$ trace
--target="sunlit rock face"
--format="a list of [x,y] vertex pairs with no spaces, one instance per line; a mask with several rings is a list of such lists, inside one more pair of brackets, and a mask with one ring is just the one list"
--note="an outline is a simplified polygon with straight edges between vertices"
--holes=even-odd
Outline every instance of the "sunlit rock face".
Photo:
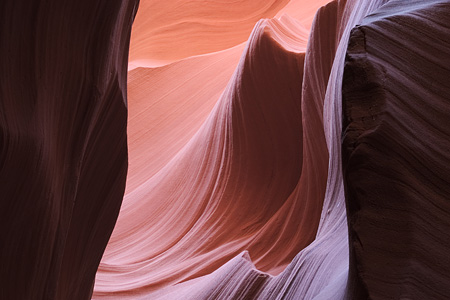
[[448,42],[450,38],[450,3],[446,1],[391,1],[371,15],[367,17],[351,33],[345,64],[343,88],[344,137],[343,142],[343,152],[351,252],[351,279],[355,298],[388,299],[446,299],[450,292],[450,263],[448,254],[450,245],[450,175],[450,81],[450,50]]
[[[342,125],[347,123],[348,114],[380,114],[370,112],[366,99],[378,99],[380,82],[367,86],[363,79],[372,74],[365,61],[353,77],[344,76],[352,64],[348,60],[367,50],[365,37],[357,39],[355,26],[360,29],[377,22],[372,48],[379,50],[375,61],[380,64],[398,64],[398,70],[423,69],[426,63],[408,61],[412,48],[417,49],[422,35],[438,38],[443,27],[426,20],[431,32],[415,31],[415,37],[407,34],[415,24],[421,28],[425,18],[401,23],[393,16],[423,10],[422,15],[446,14],[443,1],[417,4],[382,1],[333,1],[318,10],[313,20],[303,12],[312,10],[314,5],[304,2],[242,3],[241,15],[219,1],[210,6],[198,7],[201,2],[173,3],[171,14],[161,26],[156,20],[167,9],[150,1],[142,6],[141,17],[157,9],[155,20],[140,18],[132,37],[137,46],[129,65],[130,122],[129,129],[130,168],[125,198],[119,219],[98,271],[95,292],[95,298],[188,299],[275,299],[281,297],[292,299],[386,298],[390,295],[414,298],[412,287],[395,284],[397,272],[386,285],[398,287],[390,289],[377,283],[388,271],[379,262],[389,265],[389,257],[384,263],[378,250],[376,235],[381,229],[368,230],[385,217],[372,211],[369,219],[354,216],[367,190],[364,185],[368,182],[378,187],[376,180],[359,173],[361,160],[347,159],[352,130],[344,132],[345,194],[341,163]],[[404,40],[405,61],[396,60],[397,48],[389,50],[394,41]],[[372,249],[364,251],[355,243],[361,229]],[[433,293],[421,292],[438,298],[446,293],[438,280],[432,285],[442,289]],[[384,161],[366,154],[363,165]],[[446,51],[441,51],[435,65],[445,62]],[[379,21],[385,18],[396,26],[384,28]],[[380,185],[388,194],[392,186],[386,180],[386,186]],[[346,203],[351,214],[347,228]],[[386,250],[396,243],[386,239]],[[446,211],[444,204],[439,202],[435,206]],[[444,177],[442,192],[449,185]],[[342,103],[342,85],[347,102]],[[384,153],[387,162],[394,157]],[[445,100],[441,89],[436,94]],[[358,191],[358,198],[354,197],[352,189]],[[401,278],[408,278],[407,268]],[[441,116],[439,124],[447,125]],[[371,195],[380,195],[375,188]],[[347,237],[350,230],[350,251]],[[412,252],[403,247],[403,254]],[[437,134],[435,143],[443,137]]]
[[[210,273],[243,251],[247,251],[258,268],[272,274],[279,274],[298,252],[314,239],[319,221],[326,182],[328,156],[322,125],[323,98],[305,100],[305,113],[302,112],[303,71],[308,32],[301,21],[284,14],[278,18],[258,21],[247,43],[211,55],[190,58],[159,68],[130,68],[130,120],[129,137],[137,146],[136,151],[130,142],[130,168],[127,192],[121,214],[97,275],[95,297],[131,297],[154,292],[161,288]],[[148,146],[145,140],[146,135],[156,141],[158,132],[165,127],[176,136],[160,135],[161,142],[172,147],[167,151],[159,145]],[[227,72],[235,68],[234,74],[226,74],[229,82],[224,91],[223,81],[203,75],[216,70]],[[166,113],[148,111],[150,119],[141,116],[149,106],[158,107],[159,99],[172,106],[171,110],[164,106]],[[201,87],[199,91],[185,88],[174,78],[167,79],[168,75],[176,73],[183,79],[183,70],[190,78],[182,83]],[[314,130],[308,123],[309,132],[303,132],[303,115],[321,125]],[[337,5],[333,5],[331,24],[334,28],[332,47],[335,43]],[[149,89],[152,77],[167,86],[166,91],[157,86]],[[134,115],[131,95],[135,95],[140,107]],[[171,82],[184,89],[183,94],[173,93]],[[318,136],[316,141],[303,143],[303,136]],[[190,93],[195,95],[189,103],[181,97]],[[158,157],[163,163],[152,163],[148,156]],[[209,97],[222,93],[219,99],[209,99],[202,94],[207,92]],[[142,87],[154,95],[154,100],[141,91]],[[327,57],[328,73],[333,59]],[[133,152],[141,159],[133,163]],[[205,88],[201,85],[211,80],[211,86]],[[326,81],[320,83],[324,95]],[[197,71],[199,62],[203,69]],[[233,62],[239,65],[229,67]]]
[[[284,295],[289,298],[311,298],[329,293],[343,297],[347,280],[348,260],[347,232],[340,158],[340,108],[343,64],[350,29],[365,16],[383,3],[362,4],[335,1],[319,10],[312,25],[304,18],[293,18],[285,9],[278,17],[258,21],[247,42],[218,52],[184,59],[161,67],[149,67],[149,61],[130,61],[129,75],[129,138],[130,166],[125,197],[121,213],[97,274],[94,298],[186,298],[191,299],[214,298],[269,298]],[[294,11],[299,8],[298,3],[293,3]],[[328,155],[331,148],[336,155]]]
[[[313,239],[321,206],[308,208],[301,204],[295,205],[297,195],[293,194],[302,173],[302,132],[301,85],[302,80],[306,39],[301,27],[288,17],[278,20],[262,20],[256,26],[245,49],[239,64],[228,85],[203,125],[180,151],[160,171],[127,195],[123,209],[97,277],[98,287],[102,282],[102,274],[126,266],[130,268],[122,281],[135,280],[132,275],[148,280],[147,285],[153,289],[172,282],[210,273],[242,251],[249,249],[258,266],[273,273],[280,265],[287,264],[298,251]],[[298,215],[304,214],[302,230],[289,216],[294,213]],[[292,33],[288,40],[276,34],[283,31]],[[266,248],[260,246],[275,238],[273,245]],[[290,241],[293,230],[301,237]],[[294,245],[295,241],[304,245]],[[143,272],[147,278],[140,277]],[[141,249],[151,247],[145,251]]]
[[21,3],[7,0],[0,3],[0,106],[0,233],[0,299],[432,299],[446,299],[449,292],[449,215],[450,118],[449,1],[430,0],[264,1],[149,0],[137,1],[64,1]]
[[254,26],[261,18],[272,18],[286,13],[300,21],[305,27],[309,28],[317,9],[322,5],[326,4],[329,0],[304,1],[300,0],[240,0],[236,1],[222,0],[209,1],[205,0],[172,0],[168,1],[150,0],[141,1],[136,19],[133,26],[130,54],[130,68],[139,67],[153,67],[175,62],[188,57],[224,50],[247,41]]
[[126,135],[127,115],[126,100],[128,47],[133,16],[137,8],[137,1],[28,1],[2,0],[0,6],[0,225],[0,299],[90,299],[96,271],[119,212],[124,192],[127,167],[127,148]]

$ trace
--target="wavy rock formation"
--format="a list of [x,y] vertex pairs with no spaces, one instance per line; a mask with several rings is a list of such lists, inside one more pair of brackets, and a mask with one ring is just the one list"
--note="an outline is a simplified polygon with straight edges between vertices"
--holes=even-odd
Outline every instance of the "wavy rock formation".
[[[278,267],[287,264],[297,252],[312,240],[320,213],[320,205],[309,208],[291,196],[301,175],[302,123],[300,103],[306,33],[293,19],[285,18],[261,21],[256,25],[237,69],[223,95],[202,127],[182,150],[162,169],[147,181],[128,194],[117,225],[97,276],[96,295],[102,295],[102,290],[118,293],[132,289],[153,290],[159,287],[210,273],[243,250],[249,249],[258,267],[275,272]],[[304,214],[302,230],[294,230],[300,225],[288,216],[294,213]],[[106,281],[110,273],[116,273],[117,282]],[[275,238],[279,241],[268,246],[266,241]],[[259,199],[255,208],[255,199]]]
[[255,23],[262,18],[272,17],[290,1],[288,0],[271,0],[267,1],[249,0],[241,0],[231,4],[227,1],[215,1],[195,0],[191,1],[177,0],[168,1],[149,0],[141,2],[132,34],[132,46],[130,50],[130,62],[137,63],[141,66],[155,66],[162,65],[195,55],[209,53],[229,48],[246,41]]
[[357,298],[386,299],[447,299],[450,292],[450,263],[449,259],[450,237],[450,129],[449,125],[450,109],[449,97],[450,93],[450,1],[396,1],[390,2],[364,20],[351,34],[346,61],[343,86],[344,133],[343,154],[350,235],[353,296]]
[[316,10],[322,5],[327,4],[329,0],[306,1],[302,0],[246,0],[232,1],[218,0],[214,1],[196,0],[185,1],[181,0],[162,1],[156,0],[145,0],[140,3],[139,10],[133,27],[130,51],[130,67],[152,67],[166,65],[192,56],[224,50],[233,47],[246,41],[254,26],[260,19],[265,18],[280,17],[286,13],[294,17],[301,22],[303,26],[309,29]]
[[173,158],[187,143],[199,129],[209,115],[220,96],[223,92],[237,65],[245,45],[239,45],[230,49],[208,55],[189,58],[160,68],[145,68],[139,67],[128,72],[128,130],[129,162],[126,195],[153,176]]
[[[281,20],[266,21],[256,26],[236,72],[226,90],[203,126],[180,152],[164,167],[126,196],[119,220],[98,272],[94,298],[133,298],[240,299],[257,298],[266,299],[282,297],[290,299],[343,299],[346,292],[348,268],[348,241],[340,154],[341,118],[341,90],[344,59],[350,30],[366,16],[387,1],[343,1],[331,3],[320,10],[314,22],[305,59],[292,39],[301,28],[295,20],[285,17]],[[274,99],[281,102],[274,106]],[[297,80],[288,79],[297,76]]]
[[22,2],[5,0],[0,3],[0,218],[0,299],[90,299],[96,271],[119,212],[124,190],[127,167],[126,122],[126,85],[128,49],[132,21],[138,1],[35,1]]
[[[170,1],[144,0],[133,31],[131,55],[127,65],[130,30],[139,1],[32,1],[28,4],[7,0],[0,2],[0,299],[433,299],[446,299],[450,293],[449,231],[450,157],[450,1],[430,0],[255,1]],[[131,159],[127,177],[127,138]]]
[[[172,299],[182,296],[191,299],[221,298],[226,299],[287,297],[291,299],[335,297],[343,298],[346,290],[348,263],[348,251],[344,196],[340,163],[341,89],[344,57],[350,31],[363,17],[382,5],[384,1],[368,3],[350,2],[333,2],[320,10],[312,27],[304,68],[299,67],[294,73],[289,72],[293,63],[284,66],[286,59],[292,56],[290,36],[298,30],[286,35],[294,20],[287,18],[271,25],[271,47],[264,46],[253,34],[236,73],[205,125],[174,159],[145,183],[127,194],[119,221],[97,275],[96,298],[133,297]],[[292,76],[296,72],[302,72],[285,90],[300,88],[297,97],[297,114],[287,118],[283,108],[269,106],[281,91],[272,86],[274,78]],[[285,165],[279,172],[270,162],[282,153],[295,168]],[[271,113],[258,125],[257,121],[266,106]],[[284,38],[283,47],[274,47],[277,38]],[[275,275],[284,269],[295,254],[294,259],[283,272],[275,276],[263,273],[259,269]],[[265,57],[276,62],[262,64],[260,57]],[[267,85],[276,92],[273,96],[263,88]],[[278,144],[282,145],[289,140],[289,147],[273,148]],[[254,207],[255,199],[266,200],[260,204]],[[266,137],[279,143],[265,142]],[[296,135],[299,145],[293,148]],[[280,126],[280,120],[286,121],[286,125]],[[294,129],[290,135],[286,128]],[[259,134],[265,128],[266,135]],[[197,277],[213,271],[210,275]],[[333,154],[329,158],[327,149]],[[227,260],[226,264],[214,271]],[[198,199],[203,199],[203,207]],[[259,159],[257,155],[266,154]]]

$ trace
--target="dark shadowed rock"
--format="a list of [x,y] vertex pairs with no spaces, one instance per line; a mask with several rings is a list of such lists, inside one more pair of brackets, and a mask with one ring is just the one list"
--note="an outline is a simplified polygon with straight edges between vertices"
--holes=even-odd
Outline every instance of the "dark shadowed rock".
[[0,4],[0,244],[0,299],[90,299],[97,267],[116,220],[123,195],[127,166],[126,123],[127,118],[126,97],[126,83],[128,48],[131,27],[138,0],[118,1],[26,1],[4,0]]
[[355,299],[369,298],[374,299],[447,299],[450,292],[450,255],[450,98],[450,3],[446,1],[391,1],[373,14],[365,18],[360,26],[353,29],[347,52],[343,86],[343,160],[350,242],[350,284]]

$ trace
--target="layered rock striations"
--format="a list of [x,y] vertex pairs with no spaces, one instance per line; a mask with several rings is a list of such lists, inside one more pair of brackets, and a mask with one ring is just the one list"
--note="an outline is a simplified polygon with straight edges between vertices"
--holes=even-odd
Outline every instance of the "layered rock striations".
[[180,0],[161,1],[157,0],[146,0],[141,2],[132,31],[130,54],[130,67],[156,67],[166,65],[190,57],[224,50],[246,42],[255,24],[262,18],[280,17],[287,13],[301,22],[303,26],[309,29],[316,10],[322,5],[327,4],[329,0],[306,1],[302,0],[268,0],[264,1],[252,0],[240,0],[236,1],[220,0],[211,1],[199,0],[192,0],[188,1]]
[[[286,17],[257,25],[232,80],[203,126],[176,156],[146,182],[127,194],[119,221],[98,273],[95,298],[133,297],[165,299],[183,298],[190,299],[268,299],[280,297],[291,299],[343,299],[346,293],[348,264],[348,249],[344,194],[340,160],[341,92],[343,65],[350,30],[366,16],[386,2],[331,2],[319,11],[312,27],[308,48],[296,71],[292,73],[293,62],[286,65],[296,45],[292,37],[301,30],[296,21]],[[290,163],[277,171],[283,160],[276,157],[285,157]],[[285,114],[286,104],[291,105],[292,118]],[[261,24],[271,33],[261,35]],[[267,113],[262,122],[257,122],[266,108]],[[286,81],[298,72],[297,81]],[[297,91],[287,98],[282,92]],[[275,147],[284,144],[283,138],[290,146]],[[274,107],[274,98],[277,102],[286,99]],[[283,88],[278,80],[289,86]],[[275,175],[265,176],[266,171]]]
[[[236,71],[227,87],[208,118],[199,130],[187,144],[167,165],[145,182],[127,195],[120,217],[97,276],[96,295],[100,296],[115,293],[151,291],[164,286],[210,273],[244,250],[249,250],[258,267],[268,271],[276,272],[277,268],[287,264],[298,251],[313,239],[321,205],[307,207],[292,195],[300,178],[302,169],[302,129],[301,88],[306,40],[306,34],[302,34],[302,26],[292,19],[284,17],[279,19],[261,21],[256,25]],[[289,217],[294,213],[306,215],[301,220],[304,225],[299,232],[296,220]],[[117,281],[109,281],[111,274],[116,274]]]
[[[343,65],[350,30],[368,14],[386,2],[364,3],[350,1],[346,2],[333,2],[320,10],[313,25],[303,68],[298,67],[298,80],[289,85],[289,89],[301,88],[297,95],[297,118],[283,117],[289,126],[279,126],[278,107],[265,120],[269,127],[264,131],[252,121],[275,99],[279,101],[279,90],[271,85],[291,73],[292,62],[278,71],[277,66],[284,66],[286,55],[295,44],[291,42],[287,23],[297,23],[287,17],[270,25],[272,47],[265,47],[256,33],[260,31],[257,26],[232,80],[203,127],[177,156],[144,184],[128,194],[117,227],[97,275],[96,298],[133,297],[167,299],[183,297],[187,299],[246,299],[253,298],[268,299],[280,297],[291,299],[310,299],[345,298],[348,267],[348,249],[345,207],[340,158],[341,92]],[[267,179],[270,184],[262,184],[253,173],[264,179],[264,170],[271,170],[269,162],[288,149],[293,149],[292,154],[287,157],[291,163],[298,161],[295,168],[283,167],[284,172],[297,169],[300,173],[291,172],[296,183],[285,190],[291,191],[283,201],[280,175]],[[280,208],[275,207],[275,224],[271,218],[254,220],[257,231],[250,232],[246,241],[241,234],[249,231],[248,221],[253,213],[265,212],[260,200],[270,197],[270,189],[277,190],[273,205],[285,201]],[[191,195],[192,191],[200,192],[209,180],[215,183],[206,205],[216,202],[217,208],[198,211],[193,205],[200,194]],[[291,146],[281,152],[273,150],[272,142],[261,148],[264,137],[261,132],[274,136],[271,140],[278,141],[281,132],[289,127],[297,129],[286,136]],[[173,201],[173,207],[166,219],[147,218],[156,210],[163,216],[165,206],[163,194],[180,200],[179,191],[187,187],[187,192],[182,196],[189,200],[184,203]],[[173,176],[167,173],[182,170],[189,166],[188,176]],[[192,228],[177,232],[170,226],[171,222]],[[204,157],[210,160],[206,165],[213,166],[220,160],[219,168],[202,169]],[[265,61],[277,60],[269,64],[263,64],[261,53],[271,53]],[[161,183],[177,185],[177,189],[162,187]],[[233,193],[230,202],[226,197],[230,185]],[[267,153],[262,164],[258,157],[259,153]],[[296,131],[299,145],[293,148]],[[189,213],[194,223],[185,223]],[[140,221],[137,217],[141,212],[146,221]],[[272,96],[266,87],[271,87],[276,94]],[[153,249],[160,249],[151,256],[147,256]],[[155,246],[162,241],[168,241],[159,248]],[[227,236],[230,242],[220,246]],[[252,180],[258,188],[251,190]],[[212,177],[198,176],[199,172]],[[276,40],[284,36],[282,44]],[[247,204],[253,211],[245,211]],[[227,261],[225,265],[214,271],[219,266]],[[238,207],[237,214],[232,211]],[[210,275],[200,276],[212,271]],[[273,274],[263,273],[259,269]]]
[[0,299],[89,299],[92,293],[96,271],[119,212],[124,190],[127,165],[126,124],[127,120],[126,98],[128,46],[132,21],[138,1],[34,1],[22,2],[5,0],[0,3],[0,226]]
[[129,162],[126,191],[126,195],[141,185],[163,168],[191,139],[205,121],[212,109],[223,92],[235,69],[245,45],[242,44],[229,49],[207,55],[188,58],[159,68],[151,68],[139,67],[128,71],[128,128]]
[[351,256],[351,290],[353,298],[388,299],[446,299],[450,292],[450,262],[448,253],[450,246],[450,175],[450,103],[449,99],[450,91],[450,3],[446,1],[390,1],[352,30],[346,57],[343,87],[343,156]]
[[179,0],[165,1],[147,0],[141,2],[133,29],[132,38],[132,46],[130,50],[130,61],[141,66],[158,66],[177,61],[184,58],[196,55],[209,53],[226,49],[246,41],[255,23],[261,19],[274,17],[278,11],[284,7],[291,0],[270,0],[266,1],[250,0],[242,0],[234,2],[220,0],[216,1],[194,0],[189,1]]
[[[26,4],[6,0],[0,3],[0,265],[0,299],[447,299],[449,275],[449,156],[450,2],[441,0],[359,0],[333,1],[320,8],[312,21],[312,11],[329,1],[234,1],[143,1],[133,33],[131,55],[127,66],[130,30],[139,1],[108,2],[33,1]],[[130,159],[127,177],[127,141]]]

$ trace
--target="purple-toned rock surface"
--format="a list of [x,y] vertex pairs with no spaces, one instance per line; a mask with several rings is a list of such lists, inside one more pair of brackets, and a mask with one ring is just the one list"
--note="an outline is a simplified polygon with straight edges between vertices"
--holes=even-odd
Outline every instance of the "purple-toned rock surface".
[[350,243],[350,280],[353,299],[448,299],[450,292],[450,122],[450,1],[390,1],[390,2],[363,20],[361,24],[352,31],[346,56],[343,87],[343,111],[344,115],[343,156]]
[[96,270],[116,220],[122,200],[127,169],[126,123],[127,119],[126,90],[128,47],[132,21],[138,1],[27,1],[2,0],[0,4],[0,244],[0,299],[89,299],[92,292]]

